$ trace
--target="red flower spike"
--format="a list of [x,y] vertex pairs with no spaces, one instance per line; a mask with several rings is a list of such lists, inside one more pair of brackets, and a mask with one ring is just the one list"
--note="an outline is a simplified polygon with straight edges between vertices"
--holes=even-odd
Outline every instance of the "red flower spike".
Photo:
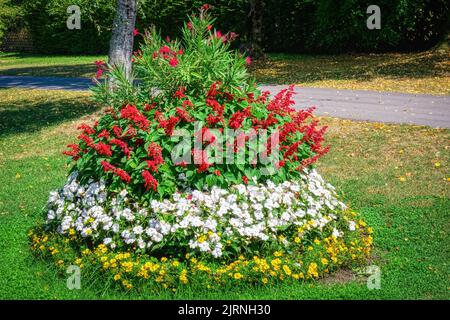
[[157,181],[149,171],[145,170],[143,170],[141,174],[144,180],[146,190],[152,189],[153,191],[157,192],[158,181]]

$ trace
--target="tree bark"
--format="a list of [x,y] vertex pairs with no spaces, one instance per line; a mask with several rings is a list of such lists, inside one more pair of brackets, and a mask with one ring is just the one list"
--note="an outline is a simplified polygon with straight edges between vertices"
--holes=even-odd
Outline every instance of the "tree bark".
[[251,18],[251,47],[252,55],[256,58],[264,57],[262,42],[262,32],[263,16],[264,8],[265,4],[263,0],[250,0],[250,10],[249,15]]
[[110,41],[108,60],[108,63],[112,66],[123,67],[128,79],[131,74],[131,63],[134,40],[133,30],[135,26],[136,14],[137,0],[117,0],[116,9],[116,14],[113,23],[112,33]]

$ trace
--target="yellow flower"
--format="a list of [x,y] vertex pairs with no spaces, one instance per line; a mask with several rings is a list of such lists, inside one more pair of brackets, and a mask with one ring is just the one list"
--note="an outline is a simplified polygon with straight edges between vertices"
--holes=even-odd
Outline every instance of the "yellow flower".
[[185,270],[184,268],[180,274],[179,278],[182,283],[184,284],[188,283],[187,272],[186,268]]
[[116,281],[120,280],[121,276],[120,274],[116,274],[114,277],[115,282]]
[[238,280],[242,278],[242,275],[239,273],[235,273],[234,275],[234,279]]
[[290,276],[292,273],[292,272],[289,267],[290,266],[284,265],[283,264],[283,269],[286,274],[286,275]]
[[282,256],[282,252],[280,251],[275,251],[274,254],[275,257],[279,257]]
[[441,163],[439,162],[435,162],[434,165],[437,169],[438,168],[441,166]]
[[313,262],[312,264],[311,262],[308,268],[307,274],[308,276],[317,278],[318,277],[317,264]]
[[197,240],[197,242],[202,243],[206,241],[207,240],[207,236],[205,235],[200,236]]
[[267,284],[268,283],[268,279],[266,277],[262,278],[262,280],[263,284]]
[[166,262],[168,259],[166,257],[162,257],[161,260],[161,262]]
[[323,265],[327,265],[328,264],[328,260],[326,258],[322,258],[321,261],[321,262]]
[[320,244],[320,239],[319,241],[316,237],[316,239],[314,239],[314,243],[316,244]]
[[180,263],[176,260],[172,262],[172,266],[175,267],[177,267],[179,264]]
[[301,241],[302,240],[298,237],[295,237],[294,242],[296,243],[300,243]]

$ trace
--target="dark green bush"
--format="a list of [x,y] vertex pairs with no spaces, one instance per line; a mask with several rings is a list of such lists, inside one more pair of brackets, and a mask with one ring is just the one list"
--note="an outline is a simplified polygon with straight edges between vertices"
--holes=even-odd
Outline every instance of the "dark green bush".
[[[447,30],[450,6],[446,0],[379,0],[375,2],[371,0],[264,0],[265,8],[263,16],[263,47],[269,52],[339,52],[403,50],[425,49],[435,45]],[[52,53],[103,53],[107,52],[115,4],[115,0],[23,0],[25,12],[38,51]],[[177,27],[189,13],[206,2],[202,0],[139,0],[137,27],[140,31],[154,24],[161,31],[162,35],[173,37],[179,36]],[[215,27],[224,31],[233,31],[240,34],[238,45],[247,41],[250,28],[249,13],[250,6],[247,0],[212,0],[207,2],[213,6],[212,14],[216,17]],[[66,8],[73,4],[79,5],[82,12],[82,30],[67,30],[66,25],[67,14]],[[370,4],[377,4],[381,9],[381,30],[368,30],[366,26],[367,15],[366,10]]]

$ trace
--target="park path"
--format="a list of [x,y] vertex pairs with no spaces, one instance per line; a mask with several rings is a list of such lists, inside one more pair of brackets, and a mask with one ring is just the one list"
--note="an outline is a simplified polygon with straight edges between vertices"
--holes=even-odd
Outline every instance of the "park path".
[[[297,108],[304,108],[316,105],[316,114],[356,120],[364,120],[378,122],[412,124],[425,125],[442,128],[450,128],[450,96],[440,96],[421,94],[409,94],[389,92],[364,91],[354,90],[344,90],[321,88],[297,87],[297,93],[294,97]],[[82,90],[86,90],[93,85],[92,80],[84,78],[41,77],[21,76],[0,76],[0,87],[17,87],[43,89]],[[260,88],[275,93],[286,87],[282,85],[261,85]]]

